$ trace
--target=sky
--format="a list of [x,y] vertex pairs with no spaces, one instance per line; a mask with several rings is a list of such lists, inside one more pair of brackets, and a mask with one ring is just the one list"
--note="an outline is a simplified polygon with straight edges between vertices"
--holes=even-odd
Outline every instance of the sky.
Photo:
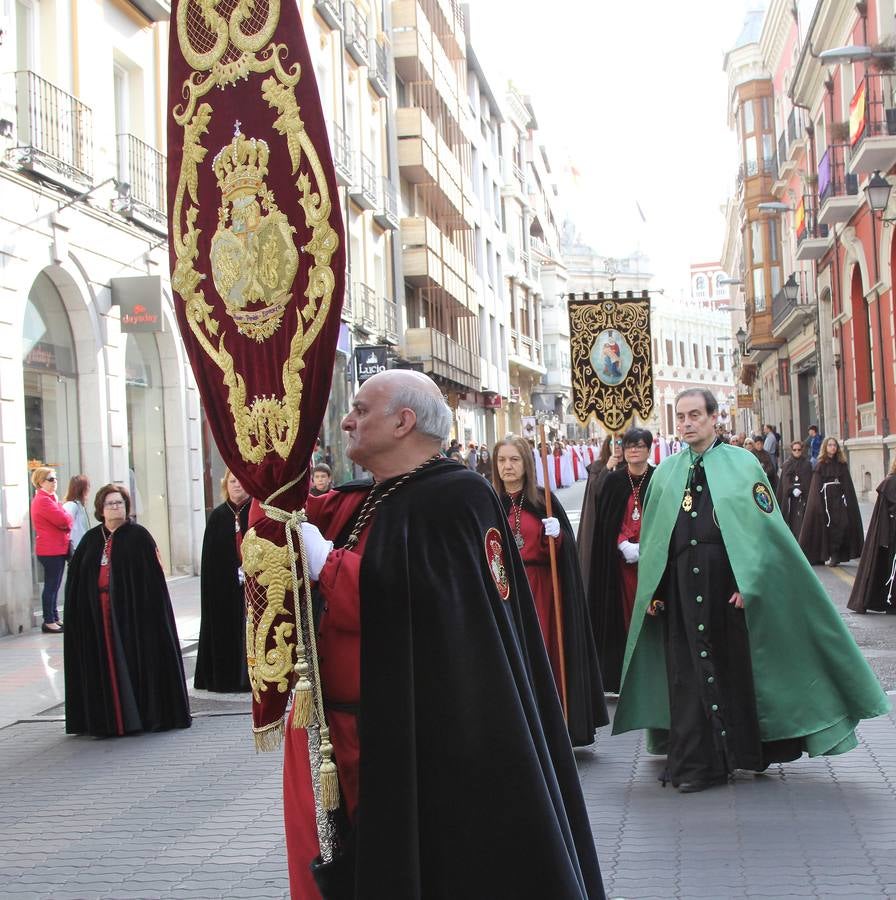
[[564,184],[563,208],[584,238],[602,255],[622,257],[638,250],[649,255],[655,286],[676,297],[687,288],[689,263],[719,260],[724,236],[724,204],[734,190],[738,159],[734,136],[727,125],[727,82],[722,60],[741,32],[747,9],[756,7],[756,0],[628,0],[470,0],[471,40],[496,94],[510,81],[532,100],[540,135],[556,172],[574,167],[580,174],[574,185]]

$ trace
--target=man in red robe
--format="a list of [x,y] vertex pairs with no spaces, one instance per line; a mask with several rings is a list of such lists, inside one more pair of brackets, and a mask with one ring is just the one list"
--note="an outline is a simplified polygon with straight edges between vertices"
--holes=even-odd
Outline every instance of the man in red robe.
[[375,481],[347,485],[309,502],[303,532],[312,580],[317,580],[321,603],[318,646],[321,681],[346,818],[342,855],[328,867],[315,864],[318,848],[306,732],[287,725],[284,767],[285,820],[292,898],[379,896],[399,900],[438,895],[444,897],[495,896],[573,898],[604,898],[600,872],[574,761],[524,571],[500,502],[482,477],[438,453],[450,427],[451,413],[434,382],[417,372],[394,370],[377,374],[362,385],[343,424],[351,460],[371,472]]

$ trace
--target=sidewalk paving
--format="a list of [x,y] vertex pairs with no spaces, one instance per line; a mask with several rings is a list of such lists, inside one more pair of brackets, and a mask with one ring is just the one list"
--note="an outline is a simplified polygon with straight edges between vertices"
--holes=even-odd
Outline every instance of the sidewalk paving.
[[[255,754],[246,695],[214,695],[189,689],[195,717],[191,729],[107,740],[65,736],[62,716],[62,640],[39,632],[0,640],[0,896],[14,898],[122,898],[288,898],[281,804],[282,753]],[[643,900],[650,898],[896,898],[896,805],[896,714],[861,724],[859,748],[842,756],[773,766],[765,776],[739,775],[731,786],[687,796],[658,783],[663,758],[647,755],[643,732],[612,737],[602,728],[596,748],[575,752],[609,897]],[[169,581],[188,677],[192,672],[199,621],[198,577]],[[892,647],[893,617],[852,617],[862,627],[873,627],[885,646]],[[821,572],[831,590],[848,581],[855,569]],[[559,495],[576,519],[577,487]]]

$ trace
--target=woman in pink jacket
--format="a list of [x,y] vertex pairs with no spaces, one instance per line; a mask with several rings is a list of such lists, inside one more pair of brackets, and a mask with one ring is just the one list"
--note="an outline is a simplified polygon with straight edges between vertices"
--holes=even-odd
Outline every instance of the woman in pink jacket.
[[44,570],[44,585],[42,595],[43,618],[42,631],[46,633],[60,633],[64,630],[57,611],[57,596],[61,583],[70,545],[70,534],[73,523],[72,518],[59,501],[56,494],[57,480],[55,469],[47,467],[38,467],[32,473],[31,480],[36,490],[31,505],[31,519],[35,534],[35,553]]

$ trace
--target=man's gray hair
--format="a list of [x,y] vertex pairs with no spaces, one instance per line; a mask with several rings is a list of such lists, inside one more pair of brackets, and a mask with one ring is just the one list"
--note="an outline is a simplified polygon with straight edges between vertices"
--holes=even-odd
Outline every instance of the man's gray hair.
[[405,385],[396,391],[387,407],[387,415],[393,414],[404,408],[412,409],[416,416],[416,431],[442,443],[448,440],[453,417],[452,412],[442,396],[435,396],[428,392],[411,385]]

